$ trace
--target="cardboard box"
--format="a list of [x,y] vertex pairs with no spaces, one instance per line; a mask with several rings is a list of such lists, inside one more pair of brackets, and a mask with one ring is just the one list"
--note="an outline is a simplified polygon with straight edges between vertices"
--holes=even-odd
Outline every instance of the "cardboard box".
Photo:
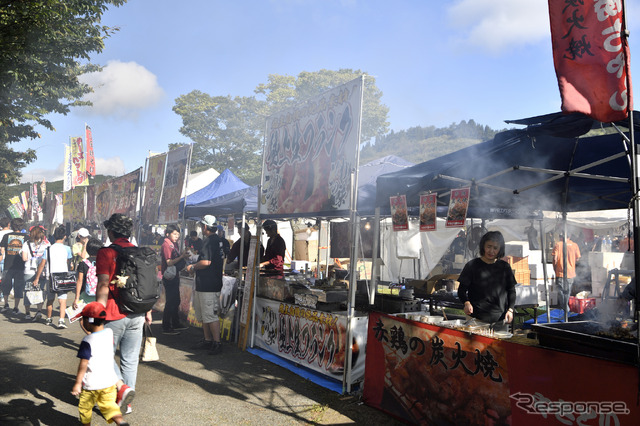
[[547,279],[555,277],[555,272],[552,264],[542,264],[540,263],[532,264],[530,260],[529,263],[530,276],[532,280],[544,280],[544,270],[546,267],[547,275]]
[[425,280],[411,280],[406,282],[406,286],[414,287],[414,295],[418,297],[426,297],[434,292],[435,281],[433,282]]

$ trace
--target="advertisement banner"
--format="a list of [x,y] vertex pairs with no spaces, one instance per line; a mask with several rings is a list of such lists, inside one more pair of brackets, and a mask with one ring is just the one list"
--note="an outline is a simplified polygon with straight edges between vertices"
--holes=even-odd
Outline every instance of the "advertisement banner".
[[398,231],[409,230],[408,220],[408,216],[406,198],[405,194],[399,196],[394,196],[390,197],[390,208],[392,220],[393,227],[393,231],[397,232]]
[[[391,413],[411,424],[510,424],[511,408],[507,359],[502,341],[449,329],[445,334],[439,326],[419,323],[376,312],[370,312],[364,390],[363,397],[366,403]],[[491,415],[487,415],[489,406]]]
[[109,180],[103,182],[96,186],[95,195],[95,214],[94,221],[100,223],[109,218],[111,209],[110,207],[111,199],[111,181]]
[[70,137],[71,154],[72,162],[72,187],[83,186],[89,185],[86,173],[86,166],[83,148],[83,139],[80,137]]
[[188,161],[190,154],[191,144],[168,152],[167,156],[166,169],[159,210],[158,224],[162,224],[177,223],[179,219],[179,204],[182,193],[184,187]]
[[85,129],[86,151],[86,170],[87,176],[95,177],[96,172],[96,168],[94,152],[93,145],[92,131],[90,127],[85,124]]
[[88,222],[97,222],[96,216],[95,201],[95,195],[96,185],[90,185],[86,187],[86,218]]
[[460,227],[464,227],[466,218],[469,201],[470,189],[471,188],[468,187],[462,188],[451,190],[450,202],[445,227],[449,228]]
[[43,201],[43,205],[46,195],[46,182],[44,178],[43,179],[40,185],[41,195]]
[[[346,354],[347,317],[272,300],[257,298],[254,318],[256,331],[255,344],[259,347],[298,364],[338,380],[342,379]],[[353,382],[360,381],[364,375],[364,347],[367,324],[367,316],[353,318],[353,339],[352,378]]]
[[431,231],[436,231],[436,217],[437,197],[437,193],[430,194],[420,195],[420,232]]
[[142,220],[142,224],[154,224],[158,223],[158,208],[160,203],[167,153],[153,156],[149,158],[145,187]]
[[63,192],[62,196],[63,212],[63,217],[65,222],[73,221],[73,204],[72,195],[73,191],[66,191],[68,192]]
[[18,206],[20,206],[17,204],[12,204],[8,207],[8,211],[10,215],[10,218],[18,218],[22,217],[23,213],[24,212],[20,210]]
[[358,78],[311,99],[300,106],[277,113],[268,118],[266,124],[266,142],[263,167],[262,196],[260,202],[260,212],[266,214],[311,213],[349,211],[351,199],[351,171],[357,169],[357,156],[363,82],[363,78]]
[[71,149],[69,145],[65,145],[64,158],[64,165],[63,188],[63,192],[71,191],[72,187],[72,180],[73,175],[71,157]]
[[548,0],[549,7],[554,63],[562,100],[562,112],[580,112],[602,122],[611,122],[625,119],[632,108],[632,91],[629,74],[629,47],[626,36],[624,36],[625,26],[622,0],[611,1],[562,1]]
[[72,215],[71,220],[74,222],[83,222],[85,218],[85,187],[79,187],[72,190]]
[[36,215],[43,212],[39,202],[38,197],[38,185],[35,183],[33,183],[32,188],[32,198],[33,214]]
[[21,200],[21,202],[23,206],[23,209],[25,212],[28,211],[29,207],[29,196],[28,191],[24,191],[20,194]]
[[142,172],[142,168],[139,169],[120,177],[110,180],[112,196],[110,202],[110,211],[109,215],[116,213],[121,213],[133,219],[135,216],[138,199],[140,177]]

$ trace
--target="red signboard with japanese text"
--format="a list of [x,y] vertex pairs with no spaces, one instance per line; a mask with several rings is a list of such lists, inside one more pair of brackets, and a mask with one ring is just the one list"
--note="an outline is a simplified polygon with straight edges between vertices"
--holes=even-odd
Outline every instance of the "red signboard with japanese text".
[[464,227],[466,218],[469,200],[470,188],[466,187],[467,188],[452,189],[451,193],[446,224],[446,228]]
[[409,229],[408,220],[408,215],[406,197],[405,195],[399,195],[390,197],[390,208],[392,220],[393,227],[393,231],[401,231]]
[[420,231],[436,231],[436,215],[437,197],[437,193],[433,193],[431,194],[425,194],[420,196]]
[[365,402],[411,424],[592,425],[640,425],[640,408],[636,402],[638,387],[637,369],[632,365],[599,359],[536,346],[535,339],[526,344],[480,336],[463,331],[413,321],[382,313],[372,312],[369,319],[364,389],[363,398]]

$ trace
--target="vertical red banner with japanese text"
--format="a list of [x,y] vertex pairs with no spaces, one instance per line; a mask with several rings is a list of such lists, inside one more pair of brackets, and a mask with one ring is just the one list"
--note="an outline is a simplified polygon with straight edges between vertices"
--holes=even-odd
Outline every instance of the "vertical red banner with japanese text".
[[445,227],[449,228],[458,227],[463,227],[465,223],[469,200],[470,188],[460,188],[451,190],[450,202],[449,205],[447,218]]
[[431,194],[424,194],[420,196],[420,232],[429,231],[436,231],[436,215],[437,197],[437,193],[433,193]]
[[548,0],[554,61],[558,83],[562,99],[562,110],[566,112],[580,112],[602,122],[611,122],[625,119],[632,108],[632,91],[629,70],[629,47],[624,32],[623,0],[596,0],[570,1]]
[[442,334],[440,326],[424,324],[376,312],[370,312],[367,342],[367,353],[365,363],[364,402],[388,412],[412,424],[510,424],[511,408],[506,352],[501,341],[454,330]]
[[397,231],[408,230],[409,227],[408,222],[408,215],[406,199],[406,195],[399,195],[390,197],[390,207],[393,227],[393,231]]

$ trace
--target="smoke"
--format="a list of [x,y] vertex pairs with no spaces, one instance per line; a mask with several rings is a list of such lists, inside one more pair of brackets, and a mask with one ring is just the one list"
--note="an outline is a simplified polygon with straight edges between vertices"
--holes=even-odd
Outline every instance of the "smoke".
[[157,77],[144,67],[134,62],[109,61],[101,72],[86,74],[80,77],[81,82],[92,86],[94,92],[87,95],[84,99],[92,102],[94,106],[78,108],[79,114],[98,116],[111,116],[122,119],[135,120],[141,111],[157,105],[165,95],[164,91],[158,84]]
[[[60,162],[58,166],[54,169],[36,168],[24,171],[19,183],[41,182],[43,179],[47,182],[63,181],[64,173],[64,163]],[[117,176],[121,176],[125,174],[125,168],[123,160],[117,156],[116,157],[104,158],[96,158],[96,170],[98,175]]]

